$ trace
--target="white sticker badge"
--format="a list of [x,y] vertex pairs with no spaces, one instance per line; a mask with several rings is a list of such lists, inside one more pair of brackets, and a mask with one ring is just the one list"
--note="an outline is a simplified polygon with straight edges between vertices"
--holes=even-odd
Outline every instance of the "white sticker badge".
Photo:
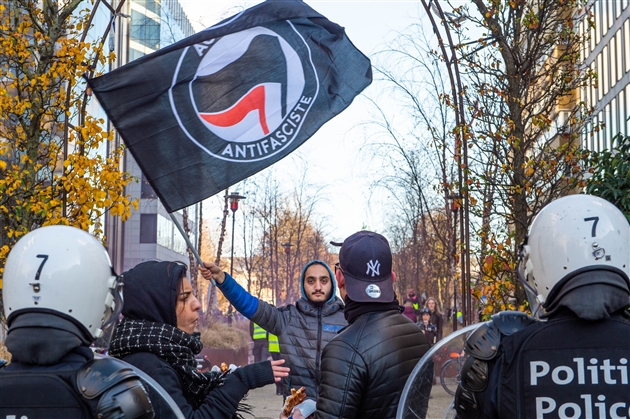
[[375,284],[371,284],[367,286],[365,291],[367,295],[371,298],[377,299],[381,296],[381,292],[380,288],[376,285]]

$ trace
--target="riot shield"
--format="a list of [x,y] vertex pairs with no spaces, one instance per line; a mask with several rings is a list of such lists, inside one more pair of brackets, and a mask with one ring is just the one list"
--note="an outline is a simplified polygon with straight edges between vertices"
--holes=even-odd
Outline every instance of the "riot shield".
[[[148,393],[155,412],[155,419],[185,419],[185,416],[169,394],[152,378],[141,370],[131,364],[125,363],[130,368],[139,376]],[[104,358],[107,356],[96,353],[94,358]]]
[[456,419],[453,402],[459,379],[459,375],[466,357],[464,350],[466,340],[482,323],[478,323],[466,327],[450,334],[433,346],[416,365],[405,385],[398,407],[396,419]]

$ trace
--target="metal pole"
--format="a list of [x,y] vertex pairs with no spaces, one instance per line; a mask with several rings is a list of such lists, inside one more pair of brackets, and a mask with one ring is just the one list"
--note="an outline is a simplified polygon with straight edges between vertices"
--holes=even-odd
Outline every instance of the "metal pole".
[[233,211],[233,215],[232,232],[231,252],[231,257],[230,276],[234,277],[233,276],[233,272],[234,248],[234,240],[235,220],[235,211]]
[[[186,243],[189,249],[190,249],[198,263],[203,266],[203,262],[199,254],[182,227],[172,213],[168,213],[171,219],[177,228],[180,232]],[[217,285],[213,278],[211,281],[213,285]]]
[[[457,293],[458,289],[456,272],[454,272],[453,279],[454,283],[453,284],[453,310],[452,314],[453,324],[453,331],[457,331],[458,327],[457,310],[458,310],[457,299]],[[454,223],[453,227],[454,231],[454,234],[456,234],[457,226],[457,217],[458,211],[454,211]],[[456,237],[454,240],[454,247],[453,249],[454,253],[453,257],[455,257],[457,252],[456,250],[457,246]]]
[[290,261],[290,247],[286,253],[287,259],[287,290],[288,290],[292,289],[291,284],[291,277],[289,269]]

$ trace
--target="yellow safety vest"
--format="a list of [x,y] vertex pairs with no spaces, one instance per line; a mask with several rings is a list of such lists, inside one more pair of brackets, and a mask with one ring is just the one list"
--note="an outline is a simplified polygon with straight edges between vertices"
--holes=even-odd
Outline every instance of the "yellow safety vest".
[[259,339],[265,339],[267,334],[267,333],[263,328],[258,325],[254,323],[254,331],[253,338],[254,340]]
[[277,336],[270,333],[268,335],[268,349],[270,353],[278,353],[280,352],[280,348]]

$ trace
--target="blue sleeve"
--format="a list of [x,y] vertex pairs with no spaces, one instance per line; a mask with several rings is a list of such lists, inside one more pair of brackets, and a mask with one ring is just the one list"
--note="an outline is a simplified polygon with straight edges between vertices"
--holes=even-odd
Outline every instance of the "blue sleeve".
[[234,307],[238,311],[249,319],[254,315],[258,306],[258,299],[250,294],[233,279],[229,274],[225,273],[226,280],[221,284],[216,284],[226,298]]

